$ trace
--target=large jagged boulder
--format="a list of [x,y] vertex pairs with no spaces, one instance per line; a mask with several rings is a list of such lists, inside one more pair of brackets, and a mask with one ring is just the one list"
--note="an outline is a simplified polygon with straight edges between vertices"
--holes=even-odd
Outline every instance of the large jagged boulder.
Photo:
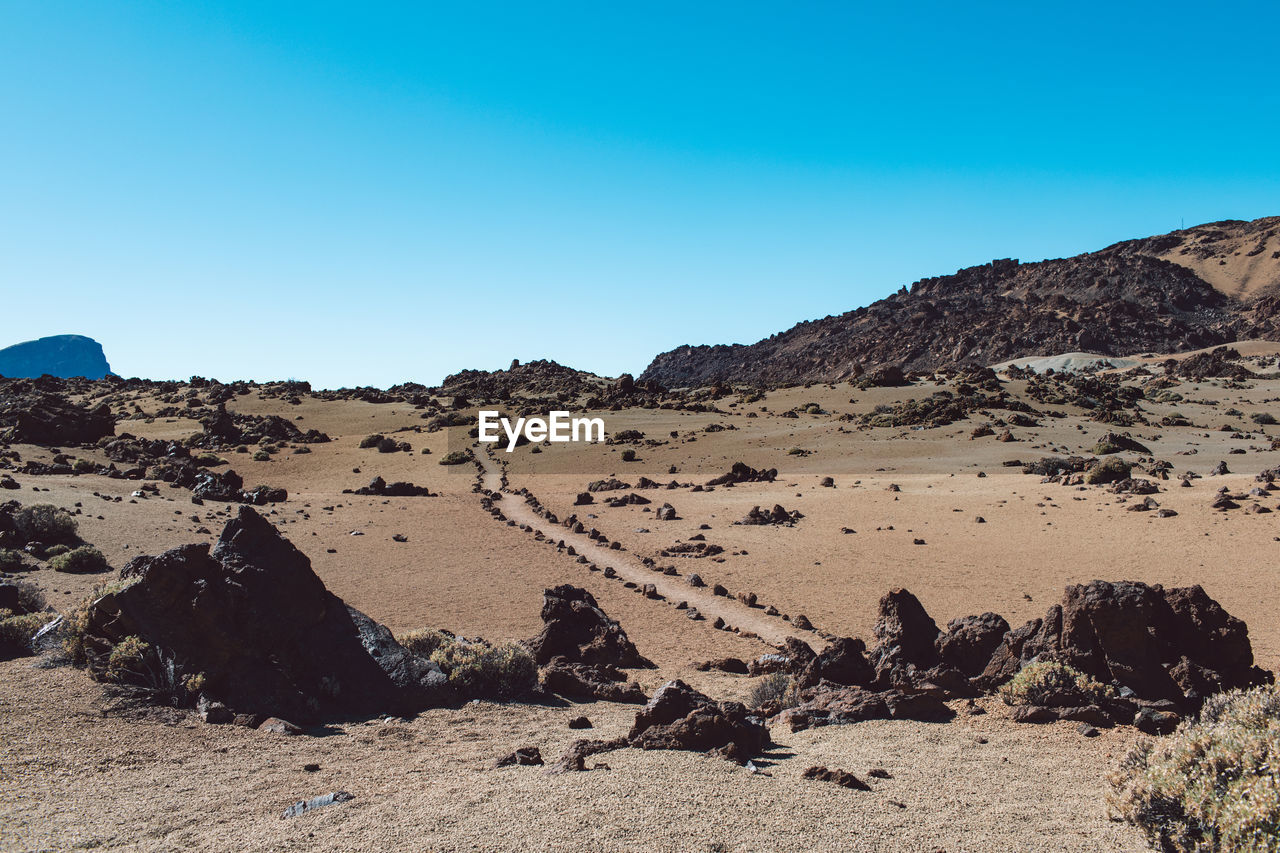
[[866,656],[866,645],[860,638],[835,638],[818,654],[806,664],[797,677],[798,684],[803,687],[814,686],[824,681],[847,686],[868,686],[876,679],[876,671]]
[[234,712],[279,717],[304,724],[387,713],[405,714],[448,703],[453,698],[444,673],[435,664],[414,655],[394,640],[389,630],[335,597],[313,572],[308,558],[251,508],[241,507],[237,516],[227,523],[211,554],[207,544],[184,545],[157,556],[135,557],[121,572],[122,581],[89,606],[83,632],[89,668],[100,676],[106,672],[112,649],[132,636],[150,645],[161,661],[170,661],[178,677],[203,675],[202,700],[222,703]]
[[660,687],[637,716],[627,738],[631,746],[646,749],[672,749],[705,752],[711,751],[742,763],[765,748],[770,742],[768,730],[759,718],[751,714],[745,706],[737,702],[717,702],[679,680],[672,680]]
[[947,631],[938,635],[934,645],[942,662],[955,668],[968,677],[975,677],[982,674],[994,653],[1010,629],[1008,622],[998,614],[987,612],[979,615],[957,618],[948,623]]
[[1199,586],[1170,589],[1131,581],[1109,582],[1095,580],[1088,584],[1067,586],[1063,603],[1050,608],[1046,615],[1006,634],[980,678],[987,686],[1002,683],[1033,659],[1062,662],[1099,681],[1129,688],[1141,700],[1170,700],[1193,712],[1211,692],[1272,682],[1275,676],[1255,666],[1246,623],[1230,615]]
[[940,662],[936,642],[941,632],[915,596],[905,589],[895,588],[880,599],[878,617],[873,630],[877,643],[869,656],[877,674],[877,682],[884,686],[910,685],[921,679],[921,672],[935,668]]
[[536,662],[543,667],[558,655],[570,663],[595,664],[626,668],[650,668],[654,665],[639,653],[618,622],[608,617],[587,590],[569,585],[562,585],[544,591],[544,602],[541,614],[544,626],[540,634],[526,643]]

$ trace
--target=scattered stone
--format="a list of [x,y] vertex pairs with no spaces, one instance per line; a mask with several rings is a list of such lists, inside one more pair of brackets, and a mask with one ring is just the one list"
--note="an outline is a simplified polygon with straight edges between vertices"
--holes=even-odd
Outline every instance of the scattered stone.
[[355,799],[354,795],[345,791],[338,791],[332,793],[312,798],[308,800],[298,802],[283,811],[282,819],[298,817],[310,811],[334,804],[346,802]]
[[816,765],[808,768],[802,773],[802,778],[830,782],[840,786],[859,791],[871,791],[870,786],[849,772],[841,770],[831,770],[823,766]]
[[495,767],[517,766],[540,766],[544,764],[539,748],[535,746],[520,747],[513,752],[497,760]]

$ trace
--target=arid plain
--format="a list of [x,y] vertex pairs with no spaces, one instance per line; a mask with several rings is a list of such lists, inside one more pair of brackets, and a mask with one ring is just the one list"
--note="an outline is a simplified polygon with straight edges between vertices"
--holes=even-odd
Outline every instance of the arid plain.
[[[892,388],[843,381],[757,393],[724,387],[683,406],[616,406],[594,412],[621,441],[481,450],[462,425],[431,431],[414,405],[253,388],[225,403],[229,412],[281,416],[332,438],[301,453],[287,442],[266,460],[222,453],[246,481],[288,489],[288,500],[261,509],[337,596],[398,633],[428,627],[496,641],[537,635],[543,589],[566,583],[586,588],[657,668],[631,672],[647,694],[674,677],[718,699],[747,700],[759,677],[698,670],[697,662],[726,657],[754,660],[789,635],[821,648],[825,637],[871,637],[880,597],[896,586],[912,591],[937,623],[990,610],[1019,626],[1061,600],[1065,586],[1097,579],[1202,587],[1247,625],[1258,664],[1273,671],[1280,663],[1279,585],[1276,578],[1280,501],[1255,478],[1280,464],[1266,416],[1280,410],[1275,344],[1237,345],[1255,379],[1182,378],[1151,353],[1138,371],[1107,373],[1124,386],[1148,388],[1138,405],[1146,422],[1115,427],[1075,402],[1034,400],[1026,374],[1003,375],[998,387],[1036,412],[1020,427],[1001,409],[976,410],[949,423],[875,426],[873,417],[957,388],[960,379],[940,374]],[[202,722],[191,710],[143,708],[106,692],[77,668],[24,656],[0,664],[0,847],[7,849],[357,849],[1052,850],[1143,849],[1138,830],[1107,817],[1105,776],[1138,732],[1124,725],[1084,738],[1075,723],[1018,724],[998,698],[957,701],[951,723],[881,720],[795,731],[775,722],[772,746],[749,768],[699,753],[626,749],[604,755],[608,769],[551,776],[537,767],[494,767],[495,758],[529,744],[554,758],[576,737],[567,720],[586,714],[600,739],[625,734],[636,707],[606,702],[478,701],[417,715],[344,722],[300,738]],[[19,487],[3,497],[76,509],[81,538],[99,547],[117,570],[133,557],[215,538],[234,506],[190,503],[190,492],[167,485],[135,496],[140,483],[91,474],[15,474]],[[1044,457],[1090,456],[1108,433],[1124,434],[1148,449],[1117,454],[1142,470],[1165,471],[1148,511],[1130,511],[1142,498],[1097,485],[1051,483],[1021,467]],[[167,404],[154,389],[118,392],[113,404],[135,412],[116,427],[141,438],[181,440],[201,431],[199,421],[153,415]],[[105,578],[35,569],[21,574],[67,611]],[[573,513],[621,547],[611,551],[532,512],[522,488],[561,520]],[[434,498],[345,495],[376,477],[428,486]],[[871,791],[852,790],[800,777],[815,763],[869,778]],[[355,798],[288,821],[279,816],[290,804],[339,789]],[[775,480],[704,487],[737,463],[778,472]],[[790,525],[735,525],[757,506],[800,513]],[[477,483],[496,488],[505,473],[504,523],[485,509]],[[407,441],[411,450],[385,454],[359,445],[371,433]],[[612,478],[629,484],[576,506],[591,482]],[[23,462],[52,462],[56,449],[14,443]],[[447,453],[471,448],[481,464],[439,465]],[[630,492],[651,501],[610,507],[604,499]],[[95,448],[74,448],[72,458],[109,463]],[[466,419],[476,406],[442,398],[442,405]],[[1222,488],[1239,500],[1232,510],[1212,507]],[[181,385],[163,392],[170,398],[201,390]],[[670,503],[676,518],[659,520],[658,507]],[[682,599],[708,617],[692,621]],[[802,613],[816,631],[796,628]]]

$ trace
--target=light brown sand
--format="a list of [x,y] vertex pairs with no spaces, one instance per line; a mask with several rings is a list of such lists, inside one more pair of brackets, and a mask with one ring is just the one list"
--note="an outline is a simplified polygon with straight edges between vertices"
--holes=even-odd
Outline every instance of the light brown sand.
[[[651,601],[484,513],[472,488],[476,470],[435,464],[449,448],[446,434],[404,433],[414,453],[381,454],[356,447],[363,435],[423,425],[418,413],[404,405],[238,398],[232,407],[258,413],[277,412],[333,435],[334,442],[258,464],[241,454],[225,455],[246,480],[287,487],[291,498],[270,514],[338,595],[398,631],[427,625],[497,640],[536,634],[542,589],[562,582],[586,586],[660,669],[635,673],[646,690],[677,676],[720,698],[745,698],[754,680],[693,671],[696,660],[761,654],[764,643],[688,620],[675,608],[684,578],[663,578],[633,564],[644,555],[809,619],[831,633],[868,636],[879,596],[895,585],[915,591],[937,621],[993,609],[1015,624],[1042,615],[1068,582],[1125,578],[1170,584],[1198,583],[1249,625],[1258,659],[1270,669],[1280,664],[1280,587],[1275,570],[1280,514],[1215,513],[1207,506],[1220,485],[1246,492],[1258,471],[1280,464],[1269,434],[1246,419],[1255,411],[1280,411],[1280,380],[1240,390],[1184,383],[1177,405],[1143,403],[1153,420],[1177,408],[1199,427],[1130,430],[1180,471],[1206,472],[1221,459],[1235,472],[1155,495],[1177,518],[1126,512],[1126,502],[1103,490],[1044,485],[1001,462],[1087,450],[1108,428],[1065,406],[1068,417],[1013,431],[1019,442],[968,438],[976,419],[933,430],[864,430],[838,417],[932,390],[926,387],[861,391],[845,386],[786,389],[717,415],[646,409],[604,413],[611,432],[634,427],[667,444],[637,447],[641,461],[623,464],[618,446],[522,448],[504,459],[512,487],[527,487],[562,518],[574,510],[628,550],[595,556],[626,561],[636,580],[662,581],[668,601]],[[1102,814],[1103,776],[1132,734],[1122,730],[1085,740],[1069,725],[1018,727],[993,703],[990,714],[944,725],[886,722],[792,734],[780,730],[766,778],[700,755],[624,751],[602,757],[612,770],[552,778],[532,768],[488,769],[492,760],[519,745],[538,745],[550,761],[574,737],[566,718],[587,712],[603,738],[624,732],[635,709],[604,704],[558,707],[478,705],[431,712],[416,720],[352,724],[327,737],[287,739],[180,718],[175,725],[104,713],[100,689],[74,669],[35,669],[31,659],[0,663],[0,848],[402,849],[1045,850],[1141,849],[1137,833]],[[228,510],[162,486],[158,497],[131,499],[135,484],[95,477],[19,477],[23,489],[3,497],[81,507],[81,532],[119,567],[132,555],[214,538]],[[672,502],[682,519],[663,523],[639,508],[572,507],[575,495],[600,476],[702,483],[737,461],[780,470],[778,481],[696,493],[686,489],[644,492],[655,503]],[[894,774],[864,795],[798,778],[815,762],[864,774],[877,765]],[[438,498],[384,499],[341,495],[376,475],[429,485]],[[44,569],[29,574],[60,608],[79,600],[100,578],[59,575]],[[784,620],[717,598],[727,621],[772,638],[794,631]],[[778,503],[806,516],[792,528],[734,526],[752,506]],[[336,789],[350,790],[358,799],[287,822],[277,816],[287,804]],[[707,540],[727,549],[721,559],[661,558],[657,551],[694,535],[705,522]],[[155,437],[182,437],[196,428],[189,420],[124,421],[119,429]],[[788,420],[775,414],[811,401],[827,412]],[[1243,439],[1214,429],[1226,422],[1248,431]],[[48,458],[48,451],[20,446],[24,458]],[[705,433],[712,422],[737,429]]]

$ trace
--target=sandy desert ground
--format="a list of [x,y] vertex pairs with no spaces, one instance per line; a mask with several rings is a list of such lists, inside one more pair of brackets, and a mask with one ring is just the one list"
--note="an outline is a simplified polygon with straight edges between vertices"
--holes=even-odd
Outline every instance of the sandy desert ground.
[[[696,661],[728,656],[752,659],[789,634],[822,643],[784,619],[683,584],[691,571],[836,636],[870,636],[879,597],[895,586],[913,591],[937,622],[991,610],[1018,626],[1060,600],[1064,586],[1096,578],[1203,587],[1229,611],[1247,622],[1259,665],[1280,668],[1279,513],[1212,510],[1217,489],[1248,493],[1259,472],[1280,465],[1279,427],[1255,424],[1254,413],[1280,413],[1280,378],[1238,383],[1182,381],[1177,402],[1142,402],[1151,423],[1177,410],[1195,425],[1124,429],[1175,468],[1156,499],[1176,517],[1128,511],[1133,499],[1096,487],[1047,484],[1004,463],[1087,452],[1110,428],[1071,404],[1032,427],[1010,427],[1012,441],[970,437],[983,414],[936,428],[861,426],[857,416],[937,389],[926,381],[902,388],[855,388],[846,383],[777,390],[751,401],[730,394],[715,413],[635,408],[603,412],[610,433],[639,429],[651,443],[530,447],[480,454],[489,486],[506,473],[509,489],[527,489],[560,518],[576,511],[625,550],[593,553],[584,537],[553,531],[620,575],[608,580],[534,535],[492,519],[473,490],[477,468],[436,464],[445,453],[470,442],[462,429],[427,432],[411,405],[303,397],[298,406],[250,393],[228,407],[251,414],[280,414],[334,438],[303,455],[284,451],[266,462],[229,458],[248,483],[266,482],[290,492],[267,516],[304,552],[331,591],[397,632],[427,626],[498,640],[536,634],[543,589],[566,582],[587,588],[658,668],[634,673],[647,692],[676,676],[717,698],[746,698],[755,679],[693,669]],[[140,709],[114,699],[77,669],[23,657],[0,664],[0,849],[430,850],[1140,850],[1146,846],[1133,827],[1107,819],[1104,776],[1137,733],[1124,726],[1085,739],[1072,723],[1018,725],[994,698],[944,724],[885,720],[792,733],[777,725],[760,773],[702,754],[624,750],[604,756],[608,769],[552,776],[532,767],[493,768],[495,758],[525,744],[554,757],[575,737],[566,720],[585,713],[603,738],[625,732],[636,708],[608,703],[474,704],[419,715],[342,724],[312,737],[281,737],[239,727],[207,725],[188,712]],[[149,499],[132,498],[136,483],[95,476],[16,476],[22,488],[6,497],[79,509],[81,536],[104,551],[113,566],[187,542],[212,541],[231,510],[225,505],[192,506],[187,491],[164,486]],[[737,462],[780,471],[776,482],[648,492],[649,506],[573,506],[589,481],[610,477],[702,484]],[[82,599],[103,577],[58,574],[46,568],[25,574],[61,610]],[[813,765],[889,772],[862,793],[800,778]],[[378,476],[430,486],[438,498],[382,498],[341,494]],[[122,420],[116,431],[154,438],[183,438],[201,428],[191,419]],[[752,508],[777,504],[805,515],[794,527],[733,525]],[[338,789],[356,798],[288,821],[279,817],[287,805]],[[662,557],[659,552],[699,534],[725,550],[714,558]],[[413,452],[384,454],[357,446],[370,433],[393,433],[413,443]],[[623,584],[629,579],[665,584],[666,600],[649,600]],[[1280,346],[1258,343],[1240,348],[1259,365],[1272,364]],[[509,493],[503,507],[519,522],[546,525]],[[659,576],[640,564],[645,555],[678,567],[680,577]],[[682,598],[698,604],[710,618],[694,623],[672,605]],[[50,449],[15,444],[25,461],[52,458]],[[679,519],[657,522],[653,510],[668,500]],[[1280,498],[1264,493],[1245,502],[1280,510]],[[1005,389],[1022,395],[1027,380],[1014,378]],[[717,614],[739,633],[711,627]],[[1178,488],[1183,471],[1203,475]],[[1232,473],[1208,476],[1221,461]]]

